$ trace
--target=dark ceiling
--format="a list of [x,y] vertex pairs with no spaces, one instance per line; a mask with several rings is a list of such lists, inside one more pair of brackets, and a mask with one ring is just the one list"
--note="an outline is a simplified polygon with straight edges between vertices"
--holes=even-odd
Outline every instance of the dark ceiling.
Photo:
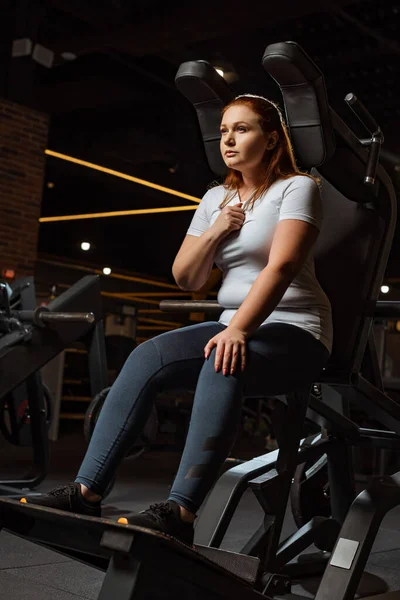
[[[48,148],[139,177],[199,197],[204,194],[208,183],[214,178],[207,165],[193,108],[174,87],[174,78],[180,63],[189,60],[205,59],[216,65],[229,62],[239,78],[231,85],[237,93],[258,93],[280,102],[279,90],[261,67],[261,58],[266,45],[275,42],[293,40],[300,44],[324,73],[331,106],[347,121],[351,120],[343,101],[347,93],[354,92],[374,116],[385,134],[385,149],[396,157],[400,152],[400,101],[395,87],[400,75],[400,47],[396,41],[400,27],[400,6],[394,0],[362,1],[339,0],[322,3],[317,0],[267,2],[223,1],[203,2],[144,0],[133,2],[126,0],[48,0],[40,4],[36,41],[55,53],[52,68],[36,65],[33,94],[29,103],[52,116]],[[193,213],[188,211],[46,224],[41,224],[39,251],[89,263],[165,277],[172,281],[171,266]],[[48,157],[42,212],[43,216],[187,205],[188,201],[56,159]],[[392,252],[388,274],[400,277],[400,246]],[[89,240],[94,246],[88,254],[80,251],[80,243]],[[66,52],[77,56],[73,61],[62,57]]]

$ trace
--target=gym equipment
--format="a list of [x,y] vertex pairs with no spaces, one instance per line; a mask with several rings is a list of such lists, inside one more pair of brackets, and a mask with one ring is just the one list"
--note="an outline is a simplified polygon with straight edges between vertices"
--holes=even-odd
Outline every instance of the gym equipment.
[[400,472],[375,481],[366,489],[359,494],[352,504],[337,538],[336,543],[316,595],[316,600],[350,600],[354,597],[361,579],[365,565],[367,561],[384,516],[393,508],[400,504]]
[[[144,429],[127,454],[130,457],[137,458],[150,449],[156,439],[158,424],[157,412],[155,406],[153,405],[152,411]],[[90,403],[85,415],[84,424],[84,435],[87,443],[89,443],[99,416],[109,391],[111,388],[107,387],[96,395]]]
[[[0,499],[0,524],[5,529],[108,571],[98,599],[162,598],[174,595],[184,598],[212,598],[253,599],[266,595],[283,597],[291,591],[291,576],[322,572],[354,498],[354,485],[349,450],[352,445],[400,448],[400,407],[384,393],[371,328],[374,316],[378,314],[377,300],[394,233],[396,217],[396,199],[391,181],[378,161],[377,143],[382,144],[382,136],[376,135],[374,151],[370,152],[328,105],[322,73],[296,43],[289,42],[267,46],[263,60],[264,66],[281,88],[294,149],[300,164],[307,169],[318,167],[318,173],[323,181],[322,198],[325,218],[316,253],[318,276],[333,305],[335,340],[332,356],[320,379],[322,394],[316,394],[311,384],[304,389],[288,390],[276,406],[274,428],[280,449],[236,466],[223,474],[213,488],[197,522],[194,550],[152,531],[18,503]],[[210,164],[218,174],[219,108],[233,97],[233,92],[208,64],[202,61],[184,64],[178,71],[177,84],[196,108]],[[327,458],[331,517],[316,516],[284,541],[280,542],[285,511],[297,465],[315,465],[325,454]],[[239,553],[227,552],[219,548],[243,492],[251,488],[265,513],[263,522]],[[363,403],[388,430],[363,429],[350,420],[346,408],[349,401]],[[306,417],[324,428],[324,433],[301,440],[302,430]],[[301,553],[312,544],[325,551],[307,561]],[[204,301],[191,306],[189,310],[208,310],[210,305]],[[249,389],[252,398],[262,394],[263,390]],[[174,305],[174,310],[189,306],[183,302]],[[390,503],[397,502],[398,494],[392,493]]]
[[4,436],[9,442],[20,445],[32,444],[33,456],[33,468],[25,475],[19,479],[0,481],[0,494],[20,498],[21,490],[33,490],[45,477],[48,469],[49,457],[48,429],[51,418],[50,409],[50,397],[43,387],[40,375],[41,368],[74,341],[81,340],[88,348],[90,382],[92,395],[96,394],[107,385],[107,368],[105,352],[99,276],[86,276],[46,306],[36,307],[36,297],[33,277],[23,277],[12,284],[12,294],[10,298],[5,284],[0,284],[0,428]]
[[[346,98],[372,137],[361,143],[329,107],[322,75],[295,43],[269,45],[263,59],[264,66],[280,86],[285,105],[287,120],[296,155],[303,168],[319,168],[313,171],[323,180],[322,194],[324,222],[316,253],[316,266],[319,280],[333,303],[335,338],[333,353],[321,379],[322,399],[310,394],[307,417],[322,425],[327,433],[325,439],[320,435],[301,441],[296,458],[290,439],[299,433],[289,421],[290,405],[280,409],[287,428],[277,433],[280,451],[255,459],[224,474],[214,487],[199,519],[197,542],[219,547],[243,491],[250,485],[266,512],[265,522],[241,551],[263,557],[265,593],[274,594],[275,573],[290,575],[321,570],[325,561],[306,564],[304,557],[296,564],[293,559],[312,542],[318,547],[329,551],[354,496],[354,488],[349,448],[353,445],[399,448],[399,406],[384,393],[371,330],[372,317],[400,314],[398,305],[376,302],[391,242],[386,246],[382,233],[384,227],[392,240],[396,217],[396,203],[391,182],[378,164],[379,152],[383,137],[377,125],[353,95]],[[206,62],[182,64],[177,75],[179,87],[196,109],[210,166],[218,175],[219,138],[217,134],[220,110],[230,97],[222,78],[215,86],[216,77]],[[298,515],[299,532],[278,546],[285,503],[281,499],[290,474],[300,474],[298,465],[305,464],[312,484],[318,483],[313,477],[323,477],[324,462],[328,467],[329,485],[317,506],[309,507],[327,513],[326,501],[329,497],[331,520],[316,519],[304,525],[304,505],[299,494],[291,499],[303,513]],[[377,431],[360,428],[348,418],[347,405],[350,401],[367,405],[374,418],[392,431]],[[164,301],[162,309],[210,312],[213,302],[194,303]],[[373,144],[374,151],[364,151]],[[214,302],[215,311],[222,309]],[[278,496],[280,505],[273,504]]]
[[[33,320],[39,321],[45,310],[42,306],[37,309],[33,278],[25,277],[15,282],[10,286],[4,283],[0,284],[0,337],[3,338],[4,334],[11,334],[8,344],[16,343],[21,339],[29,340],[29,333],[23,322],[30,314]],[[19,446],[32,446],[32,441],[31,419],[29,403],[30,389],[26,380],[0,400],[0,430],[3,436],[9,443]],[[47,387],[42,384],[40,374],[37,374],[37,380],[42,390],[42,403],[45,416],[46,433],[51,425],[51,415],[52,400],[50,392]],[[47,446],[47,437],[41,441],[43,446]]]
[[[25,381],[15,390],[3,399],[0,405],[0,430],[4,438],[11,444],[18,446],[32,446],[31,418],[29,402],[28,387]],[[47,433],[50,427],[52,419],[52,404],[53,400],[50,391],[46,385],[42,384],[43,394],[43,407]]]

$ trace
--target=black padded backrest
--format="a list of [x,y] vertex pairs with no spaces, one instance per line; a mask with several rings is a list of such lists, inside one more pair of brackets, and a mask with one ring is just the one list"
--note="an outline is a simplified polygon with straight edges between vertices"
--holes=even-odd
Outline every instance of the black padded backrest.
[[394,189],[389,177],[382,166],[378,167],[375,186],[366,186],[363,182],[368,157],[368,153],[353,133],[337,116],[333,119],[336,141],[336,150],[332,158],[317,170],[324,177],[321,194],[323,205],[323,226],[318,240],[316,252],[316,270],[318,279],[331,300],[334,323],[334,347],[330,362],[336,369],[350,371],[358,370],[360,366],[391,247],[396,223],[397,207]]
[[175,80],[176,86],[181,92],[193,105],[196,111],[204,143],[207,159],[211,170],[218,176],[224,175],[227,169],[220,152],[220,135],[221,109],[234,98],[234,93],[226,82],[207,61],[190,61],[183,63],[179,68]]
[[364,205],[349,201],[326,180],[322,178],[321,192],[323,215],[323,223],[316,247],[315,262],[317,278],[330,299],[332,307],[334,337],[333,350],[329,363],[329,372],[351,372],[359,369],[359,362],[364,351],[374,306],[378,296],[383,273],[379,255],[385,242],[385,238],[388,233],[388,222],[379,210],[373,210]]
[[318,166],[331,158],[335,149],[335,140],[330,119],[330,108],[328,103],[324,79],[321,72],[299,45],[294,42],[283,42],[269,45],[265,51],[262,60],[263,67],[276,82],[280,88],[284,102],[287,123],[296,158],[300,165],[305,169],[310,169]]

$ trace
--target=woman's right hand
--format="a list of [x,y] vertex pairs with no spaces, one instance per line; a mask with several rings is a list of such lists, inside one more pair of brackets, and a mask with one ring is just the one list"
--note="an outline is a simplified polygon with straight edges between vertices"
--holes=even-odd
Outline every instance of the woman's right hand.
[[243,203],[241,202],[237,204],[232,206],[228,205],[223,208],[221,212],[212,226],[213,229],[217,231],[217,233],[223,237],[225,237],[234,231],[241,229],[245,220],[245,214],[242,208]]

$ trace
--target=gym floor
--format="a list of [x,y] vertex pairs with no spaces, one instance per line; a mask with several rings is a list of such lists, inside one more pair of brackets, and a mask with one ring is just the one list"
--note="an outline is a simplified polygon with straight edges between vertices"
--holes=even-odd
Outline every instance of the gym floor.
[[[99,594],[104,576],[100,571],[2,531],[0,535],[0,599],[13,600],[76,600],[80,598],[96,600]],[[105,516],[112,518],[126,511],[141,511],[151,503],[165,500],[179,463],[179,452],[150,452],[137,460],[126,459],[120,467],[115,487],[105,502]],[[383,522],[369,561],[358,593],[359,597],[400,589],[400,506],[389,513]],[[60,436],[59,441],[51,445],[51,471],[37,490],[44,492],[54,487],[73,480],[85,451],[83,435],[77,430]],[[238,552],[262,520],[262,511],[251,492],[246,492],[225,538],[222,548]],[[0,442],[1,469],[2,479],[14,474],[17,468],[22,465],[27,453],[23,449],[6,446]],[[293,593],[311,597],[315,595],[320,579],[315,577],[296,583],[292,589]],[[288,510],[283,531],[285,536],[296,530]],[[247,458],[246,449],[242,449],[240,458]]]

